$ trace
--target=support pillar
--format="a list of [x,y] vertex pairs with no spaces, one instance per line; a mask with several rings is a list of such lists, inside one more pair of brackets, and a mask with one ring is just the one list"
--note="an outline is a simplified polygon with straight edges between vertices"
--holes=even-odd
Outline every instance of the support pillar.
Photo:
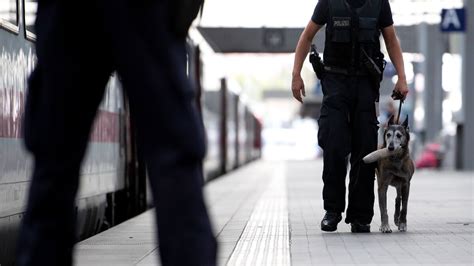
[[420,50],[425,58],[424,62],[422,64],[422,72],[424,76],[425,83],[423,95],[424,95],[424,110],[425,112],[424,121],[425,141],[434,141],[442,128],[442,104],[444,96],[442,85],[442,57],[445,50],[445,40],[438,26],[430,25],[423,23],[419,24]]
[[463,60],[463,82],[462,80],[463,88],[463,114],[464,119],[463,130],[463,134],[462,169],[467,170],[474,170],[474,91],[474,54],[472,50],[472,45],[474,42],[474,1],[470,0],[465,0],[464,5],[466,9],[466,13],[467,21],[464,45]]

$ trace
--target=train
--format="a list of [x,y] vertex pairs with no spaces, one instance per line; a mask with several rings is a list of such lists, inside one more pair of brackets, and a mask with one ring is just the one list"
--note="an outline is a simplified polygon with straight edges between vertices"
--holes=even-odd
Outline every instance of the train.
[[[130,116],[127,99],[121,89],[120,77],[114,74],[110,78],[91,133],[86,157],[82,165],[80,177],[80,186],[76,204],[78,240],[82,240],[109,228],[143,212],[152,206],[148,191],[146,166],[137,149],[134,123]],[[32,170],[32,159],[24,147],[22,137],[22,122],[28,78],[36,64],[35,49],[34,16],[37,2],[33,0],[18,0],[0,2],[0,265],[14,265],[16,243],[20,222],[23,217]],[[202,61],[199,47],[189,39],[187,45],[187,71],[197,95],[196,102],[206,129],[207,143],[207,156],[203,163],[204,180],[208,182],[261,157],[261,124],[248,105],[241,101],[239,95],[228,90],[225,79],[221,79],[221,88],[213,91],[202,89]]]

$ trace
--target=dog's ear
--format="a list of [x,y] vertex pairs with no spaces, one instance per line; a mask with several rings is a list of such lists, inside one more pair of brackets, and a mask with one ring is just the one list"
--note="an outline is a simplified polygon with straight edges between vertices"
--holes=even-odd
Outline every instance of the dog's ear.
[[402,124],[403,127],[408,131],[409,130],[408,119],[408,115],[407,115],[403,123]]

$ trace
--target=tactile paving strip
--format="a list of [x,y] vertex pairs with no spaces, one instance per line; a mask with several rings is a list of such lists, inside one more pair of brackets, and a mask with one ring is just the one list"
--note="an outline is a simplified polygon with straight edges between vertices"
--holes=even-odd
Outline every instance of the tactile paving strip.
[[258,202],[229,260],[228,265],[290,265],[289,233],[287,199],[287,194],[284,164],[275,168],[271,183]]

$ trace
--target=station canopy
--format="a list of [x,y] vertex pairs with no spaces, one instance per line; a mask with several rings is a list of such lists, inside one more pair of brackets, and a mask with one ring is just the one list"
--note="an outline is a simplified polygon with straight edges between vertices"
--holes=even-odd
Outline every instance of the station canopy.
[[[293,53],[303,28],[269,28],[265,27],[255,28],[227,27],[198,27],[198,30],[207,42],[216,53]],[[410,26],[396,26],[396,30],[402,46],[403,51],[409,53],[419,53],[420,49],[419,40],[419,30],[418,25],[412,25]],[[325,39],[324,28],[317,35],[315,42],[319,52],[323,52]],[[428,25],[428,27],[440,28],[438,24]]]

